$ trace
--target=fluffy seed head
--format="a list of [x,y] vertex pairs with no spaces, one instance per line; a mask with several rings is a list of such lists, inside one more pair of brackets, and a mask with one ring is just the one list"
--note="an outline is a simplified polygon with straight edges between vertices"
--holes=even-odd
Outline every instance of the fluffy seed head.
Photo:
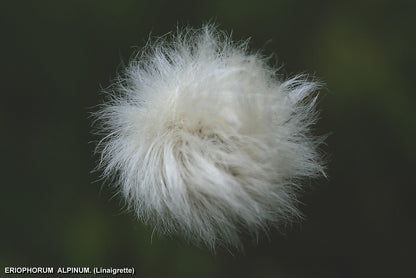
[[246,43],[233,43],[229,36],[208,25],[200,29],[189,29],[148,44],[129,64],[113,86],[106,91],[108,98],[96,115],[99,130],[104,136],[96,148],[101,155],[99,166],[105,177],[109,177],[128,205],[140,219],[153,225],[158,232],[179,234],[197,244],[201,243],[213,248],[218,245],[240,247],[242,232],[255,235],[273,225],[287,222],[299,215],[295,207],[295,190],[301,186],[302,180],[322,174],[323,168],[317,148],[322,139],[311,135],[310,129],[317,119],[315,105],[317,84],[299,76],[285,81],[279,79],[274,69],[268,66],[264,58],[247,50]]

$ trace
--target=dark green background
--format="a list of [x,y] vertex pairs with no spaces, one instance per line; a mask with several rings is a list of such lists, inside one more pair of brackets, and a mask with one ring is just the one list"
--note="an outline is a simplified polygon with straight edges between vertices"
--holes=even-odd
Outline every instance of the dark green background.
[[[1,83],[0,116],[1,185],[0,206],[0,276],[4,275],[4,266],[132,266],[136,268],[136,277],[404,277],[415,273],[415,176],[416,136],[415,20],[416,8],[415,1],[244,1],[240,0],[184,1],[155,0],[149,1],[1,1],[0,38]],[[330,154],[329,179],[314,182],[301,198],[305,221],[286,230],[285,235],[275,232],[261,239],[257,246],[250,241],[245,242],[245,254],[233,254],[221,249],[215,255],[176,239],[152,237],[151,229],[137,222],[132,215],[121,212],[120,199],[112,198],[113,192],[96,181],[98,174],[89,172],[94,168],[97,157],[92,156],[93,146],[88,115],[101,100],[100,89],[109,85],[117,70],[148,39],[148,34],[161,35],[179,26],[198,26],[212,18],[226,31],[233,30],[234,39],[251,38],[251,49],[263,48],[265,54],[275,53],[274,58],[287,75],[301,72],[310,73],[327,83],[320,104],[322,119],[317,126],[318,134],[332,132],[324,149]]]

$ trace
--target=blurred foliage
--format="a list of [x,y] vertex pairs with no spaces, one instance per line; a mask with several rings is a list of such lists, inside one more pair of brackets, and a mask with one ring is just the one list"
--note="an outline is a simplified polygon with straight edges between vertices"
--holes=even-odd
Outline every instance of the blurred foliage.
[[[134,266],[138,277],[394,277],[413,273],[415,221],[415,188],[416,82],[414,67],[416,63],[415,1],[328,1],[283,1],[261,0],[248,2],[233,0],[194,1],[186,0],[177,1],[159,0],[145,1],[74,0],[70,1],[1,1],[0,49],[2,97],[0,103],[1,144],[0,247],[0,267],[9,266]],[[117,70],[139,48],[144,45],[150,33],[155,36],[164,34],[177,26],[198,26],[212,19],[238,39],[250,38],[252,49],[262,48],[267,55],[275,53],[276,63],[283,66],[282,72],[287,75],[305,71],[326,83],[321,99],[322,119],[316,128],[318,133],[331,133],[324,148],[330,154],[329,179],[314,182],[301,198],[305,221],[287,229],[284,235],[274,231],[256,244],[247,239],[245,254],[231,254],[226,250],[219,250],[215,255],[174,238],[163,238],[152,234],[152,229],[137,222],[132,215],[121,212],[120,201],[109,188],[101,186],[97,173],[92,173],[97,157],[92,156],[93,148],[89,114],[101,100],[100,89],[109,85]]]

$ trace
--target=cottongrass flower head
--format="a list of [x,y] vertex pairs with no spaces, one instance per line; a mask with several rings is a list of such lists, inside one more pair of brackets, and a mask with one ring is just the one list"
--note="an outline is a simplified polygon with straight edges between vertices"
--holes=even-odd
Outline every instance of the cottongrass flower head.
[[99,167],[103,174],[122,196],[128,207],[136,213],[139,219],[152,225],[157,232],[180,235],[196,244],[203,244],[213,249],[220,245],[240,249],[242,235],[246,234],[255,236],[273,226],[278,227],[295,219],[300,215],[296,207],[296,193],[306,180],[323,174],[323,166],[318,147],[323,138],[311,135],[311,128],[317,119],[316,101],[318,84],[300,76],[281,81],[275,69],[269,66],[263,56],[248,51],[246,42],[240,43],[232,42],[230,36],[207,24],[200,29],[186,29],[151,42],[131,60],[129,64],[118,77],[114,85],[106,90],[107,99],[96,114],[96,129],[104,136],[97,146],[100,157]]

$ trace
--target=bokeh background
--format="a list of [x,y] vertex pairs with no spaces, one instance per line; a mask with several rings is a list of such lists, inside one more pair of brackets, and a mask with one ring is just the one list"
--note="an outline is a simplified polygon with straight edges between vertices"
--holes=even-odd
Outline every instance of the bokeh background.
[[[314,1],[222,0],[200,1],[182,0],[120,1],[100,0],[40,1],[1,1],[0,34],[1,87],[0,114],[1,189],[0,202],[0,276],[4,275],[4,266],[72,266],[135,267],[137,277],[406,277],[415,272],[415,233],[416,81],[415,1],[380,0],[376,1]],[[209,20],[215,20],[223,30],[232,31],[236,40],[251,38],[251,49],[263,48],[265,55],[275,53],[272,60],[283,67],[281,72],[288,75],[301,72],[313,75],[327,83],[320,102],[323,117],[315,129],[318,134],[330,133],[325,150],[330,156],[328,178],[312,182],[300,199],[305,218],[303,222],[287,229],[284,234],[273,232],[255,244],[248,239],[244,254],[218,250],[215,255],[204,249],[191,246],[179,239],[153,236],[151,229],[137,222],[132,214],[122,213],[120,201],[107,186],[103,188],[97,173],[91,173],[98,157],[92,155],[94,145],[89,114],[102,99],[100,89],[109,85],[116,73],[135,51],[145,44],[150,32],[155,36],[162,35],[180,26],[190,25],[198,27]]]

